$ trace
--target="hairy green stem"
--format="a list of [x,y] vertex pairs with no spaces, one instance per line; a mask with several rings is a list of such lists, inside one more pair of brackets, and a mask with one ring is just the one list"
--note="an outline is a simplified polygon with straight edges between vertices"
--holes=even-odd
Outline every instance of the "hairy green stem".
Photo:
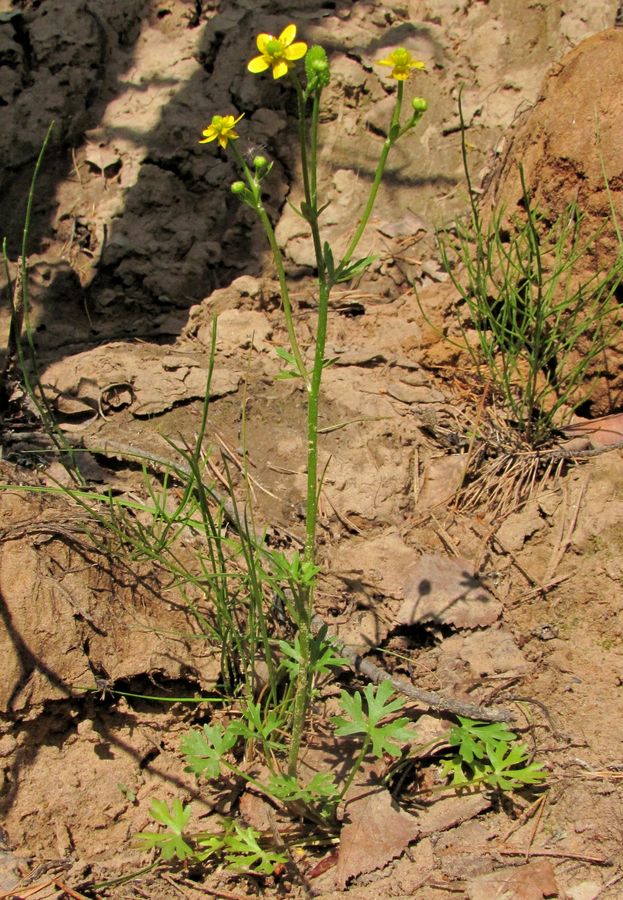
[[[296,679],[292,718],[291,737],[288,752],[288,774],[294,778],[297,773],[298,759],[303,735],[309,700],[311,681],[310,663],[311,653],[311,627],[307,615],[303,614],[298,623],[298,634],[300,654],[300,662]],[[307,609],[313,595],[311,588],[302,590],[302,598]]]
[[308,404],[308,417],[307,448],[308,464],[306,526],[304,557],[307,562],[314,563],[317,525],[318,495],[318,429],[320,393],[327,333],[330,286],[323,281],[319,285],[319,303],[314,362]]
[[317,211],[317,143],[321,89],[318,89],[314,94],[313,100],[311,124],[310,161],[310,178],[311,184],[310,186],[311,198],[314,209]]

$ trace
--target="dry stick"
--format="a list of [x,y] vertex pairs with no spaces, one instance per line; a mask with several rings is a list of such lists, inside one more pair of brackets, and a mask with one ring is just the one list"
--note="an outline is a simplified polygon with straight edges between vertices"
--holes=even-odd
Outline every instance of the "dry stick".
[[421,886],[427,886],[434,889],[442,890],[447,892],[465,895],[464,887],[455,886],[449,883],[437,881],[428,881],[425,879],[421,884]]
[[571,542],[574,531],[576,526],[580,508],[588,486],[589,478],[586,478],[581,487],[576,505],[572,513],[571,521],[566,531],[562,531],[559,542],[553,553],[544,578],[545,583],[551,582],[554,577],[555,573],[565,554]]
[[238,458],[238,456],[226,443],[220,435],[216,434],[216,438],[221,446],[221,450],[225,455],[233,464],[244,477],[248,478],[251,484],[273,499],[279,500],[279,498],[252,476]]
[[536,593],[545,590],[546,586],[541,583],[538,579],[519,562],[515,554],[505,546],[498,536],[494,532],[500,526],[496,525],[483,534],[480,528],[473,522],[469,522],[470,526],[476,535],[483,540],[482,548],[479,553],[477,563],[474,565],[477,572],[480,568],[489,541],[496,545],[498,549],[504,556],[508,556],[512,563],[528,583],[532,585],[534,590],[529,593]]
[[[610,866],[613,864],[611,859],[607,859],[569,852],[559,851],[552,851],[544,849],[529,850],[529,856],[533,857],[537,856],[580,861],[590,863],[595,865]],[[526,850],[518,849],[503,849],[495,847],[481,848],[478,850],[474,850],[474,853],[479,852],[491,854],[495,853],[507,856],[526,856]]]
[[[444,696],[436,692],[425,691],[415,687],[409,682],[393,676],[359,654],[332,635],[328,634],[328,638],[336,650],[347,659],[354,671],[363,675],[370,681],[376,684],[389,680],[396,691],[439,712],[448,712],[478,720],[511,722],[515,721],[515,717],[510,711],[493,707],[484,707]],[[315,615],[312,620],[312,628],[316,634],[326,625],[321,616]]]
[[160,873],[160,877],[172,886],[175,891],[185,898],[189,898],[192,900],[198,896],[196,892],[192,894],[178,885],[171,875],[167,873]]
[[602,896],[605,892],[607,890],[623,879],[623,873],[619,873],[610,879],[604,884],[599,892],[596,896],[596,898]]
[[198,883],[192,882],[182,877],[179,877],[179,882],[193,888],[197,891],[224,900],[246,900],[242,895],[222,890],[215,889]]
[[[347,660],[354,671],[363,675],[374,684],[389,680],[396,691],[439,712],[447,712],[478,720],[487,721],[514,722],[516,718],[511,711],[495,707],[485,707],[447,697],[435,692],[420,690],[405,680],[392,677],[389,673],[362,657],[329,632],[327,623],[317,614],[312,621],[312,628],[316,634],[323,627],[327,628],[327,637],[336,648]],[[128,445],[106,440],[99,444],[87,438],[84,441],[86,448],[99,455],[136,459],[153,467],[164,468],[170,473],[181,473],[190,477],[194,476],[191,468],[184,463],[156,456]],[[232,502],[211,488],[210,495],[222,507],[224,515],[230,525],[237,530],[241,527],[240,519]],[[261,537],[255,536],[256,541],[261,542]]]
[[172,876],[167,873],[162,872],[160,875],[161,878],[172,886],[175,891],[183,897],[192,900],[197,897],[196,891],[192,893],[184,889],[178,885]]
[[60,890],[64,891],[68,897],[73,898],[73,900],[88,900],[88,898],[83,894],[76,891],[72,889],[63,882],[55,879],[54,885]]
[[537,831],[541,822],[544,811],[547,801],[547,794],[538,799],[542,801],[539,805],[536,818],[532,830],[526,850],[526,861],[529,857],[529,854],[533,846]]
[[22,900],[26,900],[38,893],[45,888],[52,886],[56,886],[56,875],[48,880],[31,886],[29,887],[21,888],[17,885],[12,889],[6,892],[0,893],[0,900],[14,900],[18,897]]
[[[540,808],[539,821],[541,817],[545,798],[546,795],[542,795],[526,809],[521,814],[518,818],[501,838],[500,840],[502,844],[506,844],[511,836],[525,824],[536,811]],[[532,836],[529,842],[530,846],[533,842],[533,836]]]
[[571,459],[580,459],[594,457],[610,451],[623,448],[623,439],[607,446],[591,448],[582,450],[574,450],[562,447],[551,451],[540,451],[539,455],[546,459],[558,460]]

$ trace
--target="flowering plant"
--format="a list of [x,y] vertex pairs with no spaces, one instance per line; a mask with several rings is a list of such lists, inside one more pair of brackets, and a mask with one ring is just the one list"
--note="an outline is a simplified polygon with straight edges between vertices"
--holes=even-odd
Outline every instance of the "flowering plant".
[[[322,478],[318,471],[318,428],[320,395],[323,371],[329,363],[325,356],[329,299],[334,285],[350,280],[364,272],[375,260],[374,256],[354,257],[369,221],[391,149],[399,139],[416,126],[428,106],[423,98],[415,98],[406,117],[402,114],[404,85],[413,71],[426,68],[407,50],[399,47],[377,63],[391,68],[390,77],[397,81],[394,108],[366,203],[346,250],[338,257],[321,234],[320,217],[327,204],[320,204],[318,194],[317,161],[320,101],[323,89],[330,83],[330,65],[325,51],[319,44],[308,48],[305,42],[296,40],[297,26],[289,23],[278,36],[260,32],[256,39],[258,54],[248,62],[247,70],[256,75],[270,70],[274,79],[288,77],[296,93],[301,165],[304,197],[296,211],[309,225],[316,258],[318,301],[313,366],[307,367],[299,344],[282,254],[262,198],[262,185],[273,167],[264,156],[258,155],[248,164],[237,149],[235,126],[243,116],[215,116],[203,133],[203,143],[216,140],[222,148],[231,152],[243,177],[231,185],[232,192],[258,215],[269,243],[279,281],[289,347],[276,350],[285,365],[280,377],[301,379],[304,383],[307,408],[307,492],[304,552],[302,562],[288,564],[284,557],[274,564],[285,576],[292,599],[290,606],[297,629],[297,666],[293,668],[295,682],[288,763],[289,777],[295,775],[303,730],[310,700],[314,660],[314,638],[312,631],[314,604],[317,517]],[[304,59],[304,83],[300,78],[296,63]]]

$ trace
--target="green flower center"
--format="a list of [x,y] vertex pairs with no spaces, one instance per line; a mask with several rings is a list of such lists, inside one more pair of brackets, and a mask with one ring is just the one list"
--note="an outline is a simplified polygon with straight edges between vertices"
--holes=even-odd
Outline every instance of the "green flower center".
[[403,48],[398,48],[400,49],[395,50],[392,56],[394,64],[399,67],[403,67],[408,66],[410,53]]
[[280,41],[274,38],[267,42],[265,50],[267,55],[272,58],[276,58],[280,57],[283,53],[284,49]]

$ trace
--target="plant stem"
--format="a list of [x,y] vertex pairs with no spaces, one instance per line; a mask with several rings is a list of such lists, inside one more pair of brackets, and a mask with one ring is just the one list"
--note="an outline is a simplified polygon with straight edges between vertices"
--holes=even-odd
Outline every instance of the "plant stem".
[[315,210],[317,211],[317,142],[321,89],[318,89],[314,94],[312,110],[311,129],[310,155],[311,199]]
[[[311,379],[306,371],[304,377],[307,390],[307,488],[304,562],[315,565],[319,491],[318,466],[318,440],[319,406],[327,333],[329,299],[335,278],[328,276],[318,223],[317,180],[317,145],[321,88],[314,91],[310,130],[307,125],[307,97],[295,72],[290,75],[297,93],[298,120],[302,173],[305,199],[300,211],[310,225],[318,273],[318,309],[314,358]],[[288,758],[288,774],[295,776],[309,702],[311,685],[311,652],[314,585],[302,584],[297,587],[295,600],[300,656],[293,703],[291,736]],[[262,204],[258,179],[254,178],[233,144],[234,153],[246,176],[252,196],[246,201],[257,210],[270,243],[278,274],[287,326],[293,354],[300,368],[304,372],[301,356],[293,327],[291,308],[282,257],[272,227]],[[394,111],[362,218],[338,269],[345,266],[352,256],[368,224],[384,172],[389,151],[400,135],[400,118],[403,96],[403,84],[399,81]]]
[[[307,421],[307,477],[306,532],[304,552],[305,561],[313,564],[315,560],[319,486],[318,479],[318,438],[319,404],[327,334],[328,312],[332,282],[327,278],[317,219],[316,173],[318,120],[320,90],[314,96],[312,113],[311,144],[309,159],[307,152],[307,130],[305,121],[306,103],[300,83],[295,79],[299,104],[299,130],[307,217],[312,233],[318,270],[319,297],[314,360],[308,396]],[[295,775],[310,694],[311,672],[310,646],[312,637],[311,626],[314,598],[313,586],[301,587],[298,624],[301,660],[296,685],[288,763],[289,775]],[[364,232],[372,211],[390,150],[398,135],[404,85],[399,82],[396,102],[387,138],[384,144],[366,206],[356,232],[340,265],[348,262]]]
[[[304,552],[304,561],[314,564],[315,560],[318,501],[318,434],[319,402],[326,341],[330,287],[324,280],[319,283],[319,303],[314,362],[310,391],[308,397],[307,420],[307,489],[306,512],[306,534]],[[311,677],[311,658],[310,649],[312,636],[311,623],[313,614],[314,594],[313,586],[300,587],[299,614],[298,624],[301,660],[297,677],[288,765],[289,775],[295,774],[309,698]]]
[[307,103],[303,89],[297,76],[293,73],[292,78],[297,92],[299,137],[304,190],[305,196],[305,204],[302,210],[304,217],[308,222],[311,230],[318,273],[318,280],[321,285],[324,281],[325,275],[325,265],[318,223],[317,196],[317,137],[319,112],[320,88],[314,93],[310,149],[309,156],[307,145],[308,138],[306,112],[307,108]]
[[370,738],[367,734],[360,751],[352,765],[347,779],[341,792],[339,799],[342,800],[350,787],[367,754],[372,743]]
[[[326,278],[326,272],[317,219],[317,177],[316,173],[319,97],[320,91],[316,91],[313,104],[310,160],[302,143],[306,137],[306,129],[301,129],[301,151],[308,218],[313,239],[318,271],[319,300],[315,342],[315,351],[311,382],[308,387],[307,408],[307,474],[306,529],[304,560],[314,565],[315,560],[318,501],[318,437],[319,403],[326,342],[329,300],[331,285]],[[311,622],[313,614],[314,594],[313,586],[301,586],[298,601],[300,664],[296,682],[292,721],[292,731],[288,761],[288,773],[295,776],[309,700],[311,681]],[[299,97],[299,115],[304,117],[305,109],[304,98],[300,86],[296,89]]]
[[[529,371],[524,398],[524,419],[528,443],[534,443],[534,423],[537,387],[543,347],[546,308],[546,302],[543,292],[543,276],[540,243],[533,206],[526,182],[523,166],[519,165],[519,172],[527,219],[527,240],[531,262],[535,265],[534,280],[528,279],[525,289],[525,310],[524,315],[529,316],[529,326],[533,332],[531,345],[527,345],[529,360]],[[536,291],[536,297],[533,301],[532,290]],[[530,321],[534,315],[534,322]]]
[[366,228],[375,203],[377,193],[381,183],[389,153],[399,134],[394,135],[399,125],[403,96],[404,84],[399,80],[395,106],[387,136],[384,143],[366,205],[357,229],[341,261],[340,266],[346,265],[350,260]]
[[309,379],[296,335],[289,292],[282,254],[275,236],[272,225],[261,200],[261,192],[259,183],[252,173],[233,142],[230,146],[237,162],[243,171],[255,201],[254,207],[259,217],[270,245],[278,277],[288,337],[292,351],[300,374],[309,390]]
[[304,553],[305,561],[312,563],[315,561],[318,497],[318,428],[320,392],[326,342],[330,286],[322,281],[319,285],[319,303],[314,362],[308,404],[308,446],[307,450],[308,466],[306,521],[306,533]]
[[[299,617],[298,628],[298,634],[300,654],[300,662],[296,679],[292,718],[291,738],[288,753],[288,774],[292,777],[296,777],[299,752],[302,740],[309,700],[311,677],[310,667],[311,651],[311,625],[305,612]],[[313,593],[311,588],[301,589],[302,604],[306,610],[313,601]]]

